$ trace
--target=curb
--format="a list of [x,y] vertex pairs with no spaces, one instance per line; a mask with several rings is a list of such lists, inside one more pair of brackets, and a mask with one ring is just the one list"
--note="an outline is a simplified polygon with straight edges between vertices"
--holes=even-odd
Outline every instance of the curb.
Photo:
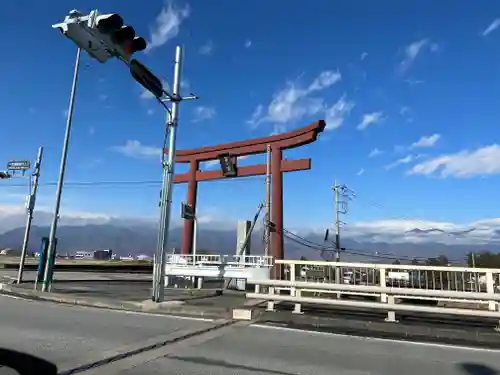
[[9,295],[30,300],[44,301],[70,305],[92,307],[117,310],[133,311],[140,312],[170,315],[181,315],[201,317],[210,317],[231,319],[232,307],[186,306],[185,301],[204,298],[208,298],[208,296],[180,298],[176,300],[168,301],[158,305],[148,300],[139,302],[118,300],[107,300],[89,297],[71,297],[65,294],[51,293],[47,293],[38,291],[19,289],[9,284],[0,283],[0,294]]
[[[135,279],[111,279],[107,280],[99,279],[81,279],[59,280],[56,279],[52,282],[57,283],[83,283],[87,282],[92,283],[117,283],[121,282],[126,283],[152,283],[152,280],[148,280],[144,279],[145,280]],[[11,284],[16,284],[17,278],[15,277],[5,276],[1,279],[3,283],[13,285]],[[25,284],[34,283],[34,280],[24,280],[20,283]]]
[[159,304],[154,303],[148,300],[138,302],[134,301],[104,299],[88,297],[74,297],[59,293],[48,293],[37,291],[18,288],[10,284],[0,283],[0,294],[9,295],[29,300],[45,301],[50,302],[69,305],[91,307],[109,309],[159,314],[222,319],[233,319],[233,309],[245,308],[255,309],[264,301],[254,300],[245,301],[241,306],[227,306],[223,307],[213,306],[187,305],[185,301],[204,299],[219,295],[221,290],[210,290],[213,294],[209,295],[195,296],[181,296],[175,300],[166,301]]

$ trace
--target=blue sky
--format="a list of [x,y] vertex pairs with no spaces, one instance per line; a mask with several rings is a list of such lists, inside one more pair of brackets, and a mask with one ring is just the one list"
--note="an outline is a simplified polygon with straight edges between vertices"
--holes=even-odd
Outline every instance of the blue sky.
[[[51,27],[74,8],[87,13],[93,5],[103,12],[117,12],[150,42],[151,50],[135,55],[165,81],[170,82],[175,45],[184,47],[183,94],[197,93],[201,100],[182,103],[177,147],[190,148],[262,136],[307,125],[324,118],[329,126],[317,143],[286,153],[287,158],[313,157],[312,170],[285,175],[285,220],[288,225],[326,226],[333,218],[332,184],[336,178],[356,192],[357,198],[352,202],[346,222],[412,218],[459,223],[497,217],[500,156],[498,121],[500,114],[500,3],[483,0],[480,7],[469,1],[447,2],[421,1],[347,2],[317,0],[307,7],[300,1],[175,1],[151,0],[146,2],[102,1],[54,1],[27,0],[22,3],[2,2],[0,9],[5,16],[0,27],[9,50],[0,61],[2,76],[2,142],[0,161],[15,158],[34,158],[39,145],[46,147],[39,204],[50,209],[54,201],[54,187],[46,186],[57,179],[76,46]],[[157,151],[163,141],[164,110],[148,97],[117,60],[102,65],[83,54],[66,177],[66,182],[133,181],[160,181],[161,173]],[[63,211],[99,212],[122,216],[157,216],[159,185],[68,186],[64,192]],[[198,198],[200,212],[211,217],[250,218],[264,195],[264,177],[201,183]],[[7,187],[14,181],[2,181],[0,204],[19,204],[25,188]],[[185,186],[176,186],[174,197],[176,207],[185,195]],[[245,159],[246,164],[264,161],[264,156]]]

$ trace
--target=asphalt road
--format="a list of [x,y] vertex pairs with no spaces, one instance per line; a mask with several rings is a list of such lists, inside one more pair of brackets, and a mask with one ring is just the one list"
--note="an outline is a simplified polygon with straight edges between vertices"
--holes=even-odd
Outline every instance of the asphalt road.
[[429,345],[407,343],[303,332],[251,327],[231,328],[221,335],[196,342],[192,345],[173,348],[166,347],[156,353],[157,359],[140,355],[127,363],[128,368],[118,363],[105,366],[87,375],[109,375],[113,374],[126,375],[190,375],[225,375],[229,374],[252,375],[338,375],[417,375],[428,374],[451,375],[465,374],[480,375],[494,375],[500,373],[500,352]]
[[188,328],[198,329],[209,326],[210,322],[176,319],[167,317],[79,307],[74,307],[43,302],[20,300],[5,296],[0,296],[0,347],[15,349],[33,354],[54,362],[59,366],[67,367],[83,361],[92,361],[100,358],[104,352],[152,338]]
[[[139,354],[80,373],[88,375],[107,374],[133,375],[196,374],[225,375],[229,374],[326,375],[417,375],[428,374],[451,375],[465,374],[480,375],[500,375],[500,351],[452,347],[433,344],[419,344],[385,340],[369,339],[239,324],[218,329]],[[0,296],[0,346],[28,352],[49,359],[63,369],[84,362],[96,361],[127,346],[136,344],[148,339],[160,340],[164,336],[188,329],[197,330],[209,327],[214,324],[207,321],[182,320],[168,317],[75,307],[21,300]],[[9,373],[1,369],[2,374]]]

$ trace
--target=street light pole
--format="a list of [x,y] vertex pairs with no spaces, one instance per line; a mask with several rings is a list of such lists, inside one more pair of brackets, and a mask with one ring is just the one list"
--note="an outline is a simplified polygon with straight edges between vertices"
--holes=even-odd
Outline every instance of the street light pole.
[[68,110],[65,134],[61,159],[59,177],[57,186],[55,207],[49,235],[49,241],[47,254],[47,258],[42,287],[42,291],[45,292],[50,291],[52,283],[52,276],[53,260],[55,249],[55,241],[59,217],[59,213],[66,166],[67,156],[71,131],[73,113],[75,98],[79,69],[81,53],[81,48],[78,48],[77,51],[72,85]]
[[169,114],[167,124],[169,136],[167,161],[163,163],[163,183],[161,199],[161,217],[159,225],[159,230],[162,234],[158,241],[155,259],[156,263],[155,282],[153,286],[153,300],[161,303],[164,299],[164,286],[166,257],[171,211],[173,184],[175,164],[176,142],[176,137],[179,113],[179,104],[183,99],[180,95],[180,81],[182,58],[181,46],[177,46],[175,55],[173,85],[171,114]]
[[22,281],[23,274],[26,257],[27,253],[33,214],[36,202],[36,197],[38,188],[40,173],[41,166],[43,155],[43,147],[39,147],[38,153],[33,175],[33,184],[27,202],[27,209],[28,215],[26,225],[19,266],[16,284],[20,284]]

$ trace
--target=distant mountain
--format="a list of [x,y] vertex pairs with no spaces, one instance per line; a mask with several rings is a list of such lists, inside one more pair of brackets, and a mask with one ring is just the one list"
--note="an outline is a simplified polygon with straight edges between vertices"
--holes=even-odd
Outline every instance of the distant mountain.
[[[58,228],[58,252],[63,253],[81,250],[93,250],[110,248],[116,253],[122,255],[152,254],[156,248],[157,236],[157,231],[154,225],[132,225],[91,224],[87,225],[63,225]],[[467,253],[471,251],[478,252],[486,250],[494,252],[500,252],[500,245],[496,244],[486,245],[452,245],[432,242],[408,243],[373,242],[343,238],[342,247],[346,249],[341,252],[341,260],[348,261],[361,261],[375,263],[386,263],[398,259],[403,263],[409,262],[414,258],[423,259],[445,255],[454,263],[460,263],[464,261]],[[226,230],[207,230],[199,230],[198,237],[198,248],[221,254],[233,254],[236,249],[236,231]],[[317,234],[311,234],[303,236],[309,246],[313,243],[324,247],[328,251],[322,252],[286,239],[285,243],[286,259],[298,259],[302,256],[312,260],[317,259],[332,259],[333,254],[333,244],[323,242],[323,235]],[[17,228],[0,234],[0,248],[16,248],[22,244],[24,233],[24,228]],[[49,227],[33,226],[29,243],[29,250],[33,252],[39,250],[41,237],[49,235]],[[170,230],[169,243],[169,248],[180,248],[183,228],[177,227]],[[252,253],[259,255],[263,253],[263,245],[261,239],[262,232],[258,231],[252,235]]]

